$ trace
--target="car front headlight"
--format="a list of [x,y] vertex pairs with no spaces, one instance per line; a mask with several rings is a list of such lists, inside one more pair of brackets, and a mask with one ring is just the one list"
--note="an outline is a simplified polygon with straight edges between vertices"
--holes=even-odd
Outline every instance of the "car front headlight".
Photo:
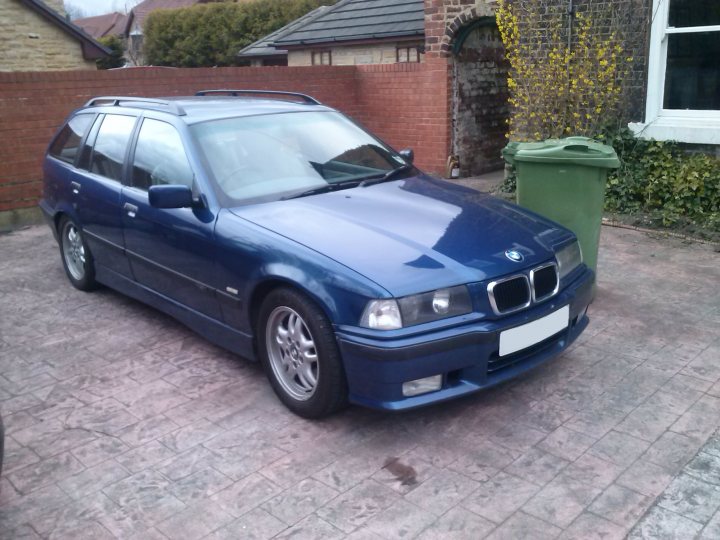
[[386,330],[397,329],[469,313],[472,311],[472,304],[469,292],[466,286],[457,286],[404,297],[399,299],[372,300],[368,304],[361,319],[360,325],[368,328]]
[[402,328],[402,320],[398,304],[395,299],[380,299],[370,301],[365,309],[360,322],[360,325],[367,328],[382,330],[392,330]]
[[571,273],[574,270],[583,262],[581,248],[578,242],[575,241],[556,252],[556,259],[558,264],[559,276],[561,280]]

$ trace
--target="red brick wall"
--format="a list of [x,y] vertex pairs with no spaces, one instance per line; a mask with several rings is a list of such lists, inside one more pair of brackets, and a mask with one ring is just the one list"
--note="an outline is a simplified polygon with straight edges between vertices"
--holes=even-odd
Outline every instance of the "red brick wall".
[[445,167],[450,145],[450,89],[449,66],[447,59],[426,55],[425,63],[417,63],[357,66],[357,97],[361,112],[358,119],[396,149],[414,148],[417,166],[427,171],[444,174]]
[[429,172],[442,172],[449,149],[449,115],[447,63],[442,60],[413,65],[365,66],[230,68],[184,69],[148,68],[92,72],[58,72],[0,73],[0,181],[0,211],[35,206],[40,195],[42,158],[49,140],[70,111],[96,95],[135,95],[152,96],[189,95],[198,90],[212,88],[237,88],[291,90],[307,93],[360,121],[396,148],[414,147],[417,165]]

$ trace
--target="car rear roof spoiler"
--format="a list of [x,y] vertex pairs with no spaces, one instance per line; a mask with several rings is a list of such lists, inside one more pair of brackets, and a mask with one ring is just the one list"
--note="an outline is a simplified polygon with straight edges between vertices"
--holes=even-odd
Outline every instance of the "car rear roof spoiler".
[[142,108],[142,104],[161,105],[167,107],[175,114],[179,116],[187,115],[185,110],[176,103],[170,100],[158,99],[133,96],[101,96],[90,99],[85,105],[85,107],[102,106],[133,106]]
[[195,96],[205,96],[219,94],[226,94],[232,96],[243,96],[241,97],[256,95],[260,96],[265,95],[280,97],[292,97],[301,99],[305,104],[320,105],[322,104],[315,98],[305,94],[294,92],[267,90],[228,89],[214,89],[210,90],[204,90],[196,92]]

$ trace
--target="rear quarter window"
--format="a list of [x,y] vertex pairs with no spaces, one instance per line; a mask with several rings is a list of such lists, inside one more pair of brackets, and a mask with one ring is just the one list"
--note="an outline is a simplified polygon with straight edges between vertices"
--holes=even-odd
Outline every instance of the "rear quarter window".
[[71,119],[64,127],[50,147],[49,154],[58,159],[67,163],[73,164],[77,155],[82,139],[89,128],[95,115],[91,114],[79,114]]

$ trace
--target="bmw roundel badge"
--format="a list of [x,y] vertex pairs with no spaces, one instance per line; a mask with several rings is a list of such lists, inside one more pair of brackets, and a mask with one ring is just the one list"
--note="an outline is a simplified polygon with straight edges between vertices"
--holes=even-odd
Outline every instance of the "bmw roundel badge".
[[525,259],[524,258],[523,254],[516,250],[506,250],[505,252],[505,256],[509,259],[514,262],[521,262]]

